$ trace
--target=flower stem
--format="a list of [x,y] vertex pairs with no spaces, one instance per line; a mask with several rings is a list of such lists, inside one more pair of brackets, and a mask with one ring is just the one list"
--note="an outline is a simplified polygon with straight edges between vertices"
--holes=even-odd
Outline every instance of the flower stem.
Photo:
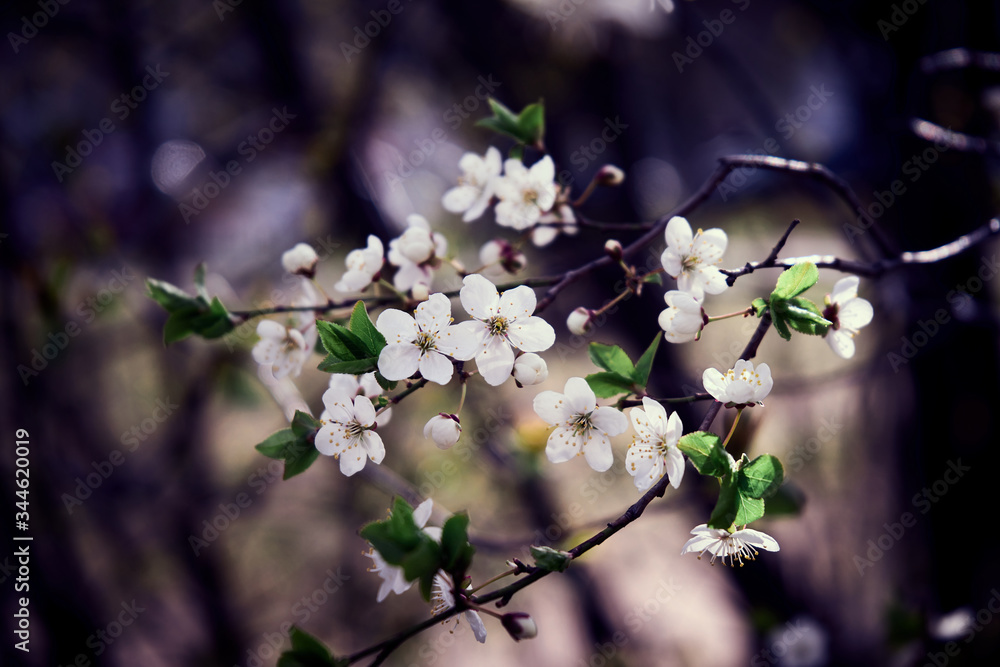
[[742,414],[744,408],[737,408],[737,415],[722,445],[723,448],[725,449],[733,434],[739,421]]
[[739,311],[723,315],[715,316],[708,316],[708,322],[712,322],[740,316],[747,316],[753,314],[753,308],[749,306],[749,308]]
[[462,409],[467,395],[467,386],[468,386],[466,382],[461,382],[461,392],[460,401],[457,409],[454,415],[460,415]]
[[503,578],[509,576],[518,572],[518,568],[514,567],[491,578],[477,587],[467,591],[466,594],[470,595]]

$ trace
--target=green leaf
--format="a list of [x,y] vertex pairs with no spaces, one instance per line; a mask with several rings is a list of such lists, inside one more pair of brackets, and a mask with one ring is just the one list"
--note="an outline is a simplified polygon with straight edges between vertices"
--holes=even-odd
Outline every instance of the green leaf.
[[313,443],[305,440],[299,439],[290,449],[285,460],[285,465],[283,475],[283,480],[287,480],[305,471],[316,461],[320,454]]
[[167,282],[150,278],[146,280],[148,296],[158,303],[166,310],[171,313],[185,307],[192,307],[196,305],[196,299],[177,287]]
[[206,312],[203,308],[192,323],[194,332],[207,339],[218,338],[227,334],[235,328],[227,310],[217,296],[213,298]]
[[634,388],[634,381],[629,377],[624,377],[616,373],[610,372],[601,372],[593,374],[587,375],[585,379],[590,387],[594,392],[596,397],[603,398],[610,398],[625,393],[632,393]]
[[505,106],[492,97],[487,99],[494,116],[478,120],[474,125],[488,129],[501,134],[512,137],[521,143],[526,143],[523,138],[521,132],[518,122],[518,117]]
[[206,301],[210,300],[210,297],[205,287],[205,279],[207,267],[205,263],[201,262],[196,266],[194,277],[194,284],[198,295]]
[[366,310],[364,302],[359,300],[356,304],[352,312],[349,323],[350,331],[358,336],[363,342],[367,348],[368,356],[373,356],[378,357],[380,352],[386,345],[386,341],[384,337],[376,328],[372,322]]
[[337,373],[359,375],[373,371],[377,369],[378,358],[374,357],[352,360],[341,360],[330,354],[318,366],[319,370],[331,373]]
[[755,498],[748,497],[737,491],[737,513],[733,521],[737,525],[745,525],[757,520],[764,516],[765,512],[765,505],[764,500]]
[[755,298],[752,302],[751,306],[752,306],[754,310],[757,317],[760,318],[768,307],[769,303],[762,298]]
[[440,568],[442,559],[442,547],[429,537],[423,534],[418,546],[408,552],[401,563],[407,581],[422,579],[429,574],[432,579]]
[[[307,470],[318,457],[319,453],[314,444],[308,436],[298,435],[292,430],[296,428],[293,422],[293,429],[284,429],[277,432],[255,447],[260,453],[270,458],[285,461],[283,479],[286,480]],[[297,413],[296,418],[301,414],[305,413]],[[299,429],[303,428],[300,423]]]
[[327,352],[338,360],[343,361],[350,361],[368,358],[372,355],[364,341],[358,335],[342,325],[328,321],[320,320],[316,323],[319,336]]
[[801,262],[786,270],[779,276],[776,287],[771,296],[771,304],[773,308],[775,299],[787,300],[797,296],[811,287],[818,281],[819,275],[817,267],[811,262]]
[[650,283],[659,285],[663,284],[662,276],[658,273],[650,273],[645,276],[643,280],[644,283]]
[[508,158],[523,161],[524,153],[524,144],[518,143],[512,146],[508,152]]
[[388,519],[369,523],[361,529],[360,534],[363,538],[370,542],[388,564],[401,565],[409,552],[417,548],[426,535],[418,528],[413,518],[413,509],[403,498],[396,498],[391,514]]
[[294,434],[299,437],[306,437],[315,433],[321,426],[320,422],[310,415],[297,409],[291,423],[291,428]]
[[759,499],[768,498],[774,495],[780,487],[784,477],[783,466],[775,456],[765,454],[758,457],[741,468],[737,476],[737,483],[741,494],[750,498]]
[[652,365],[662,337],[658,332],[653,341],[636,363],[632,377],[634,378],[636,384],[643,388],[647,386],[652,367]]
[[738,513],[739,495],[732,474],[723,477],[716,506],[713,510],[707,524],[710,528],[729,529]]
[[461,513],[452,516],[447,519],[442,527],[441,546],[443,554],[444,568],[453,575],[454,580],[459,581],[463,578],[465,573],[471,565],[475,549],[469,542],[467,531],[469,520],[468,514]]
[[625,351],[617,345],[609,345],[595,342],[591,342],[588,347],[589,356],[593,363],[599,367],[611,372],[629,378],[633,377],[635,367]]
[[398,383],[397,381],[390,381],[385,378],[380,372],[376,370],[375,373],[375,378],[378,383],[383,390],[388,391],[395,389]]
[[286,651],[280,655],[277,663],[277,667],[341,667],[350,664],[345,660],[341,661],[339,660],[335,661],[331,658],[324,658],[311,653],[296,651]]
[[288,445],[295,442],[297,438],[291,429],[283,429],[268,437],[266,440],[255,446],[260,453],[270,458],[278,460],[284,460],[284,453]]
[[530,551],[535,561],[536,566],[542,569],[553,572],[564,572],[569,566],[573,557],[569,552],[558,550],[545,546],[530,546]]
[[290,638],[293,651],[317,656],[329,660],[331,657],[331,653],[324,644],[314,637],[295,626],[290,629]]
[[788,327],[783,310],[779,309],[784,302],[780,300],[772,300],[771,314],[772,322],[778,334],[787,341],[791,339],[791,334]]
[[796,297],[787,301],[785,308],[788,325],[797,331],[804,334],[824,336],[833,323],[824,318],[817,304],[804,297]]
[[720,436],[710,432],[699,431],[686,434],[680,438],[677,446],[691,461],[700,474],[709,476],[722,477],[730,474],[735,463],[732,455],[722,447]]
[[522,110],[517,119],[517,125],[518,131],[524,143],[536,146],[541,146],[544,133],[544,105],[541,100],[537,103],[530,104]]

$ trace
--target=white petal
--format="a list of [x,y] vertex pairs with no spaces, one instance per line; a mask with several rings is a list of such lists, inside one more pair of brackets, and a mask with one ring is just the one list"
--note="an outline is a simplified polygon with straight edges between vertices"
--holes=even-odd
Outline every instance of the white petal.
[[521,350],[527,352],[540,352],[548,349],[555,343],[555,333],[553,327],[538,315],[515,320],[509,323],[507,337],[512,344]]
[[841,327],[855,330],[856,331],[869,324],[873,318],[873,308],[870,302],[862,298],[854,298],[843,304],[839,309],[837,314],[837,318]]
[[566,401],[570,408],[572,414],[584,414],[589,413],[595,410],[597,405],[595,394],[585,379],[578,377],[571,377],[566,383],[564,390]]
[[469,623],[473,631],[475,637],[479,643],[485,643],[487,634],[485,626],[479,614],[475,611],[469,610],[464,613],[465,618]]
[[433,503],[432,499],[428,498],[418,505],[413,511],[413,518],[416,524],[420,528],[424,528],[432,513],[433,509]]
[[287,334],[286,327],[273,320],[265,320],[259,322],[256,329],[257,334],[263,339],[269,338],[279,340],[283,340]]
[[442,293],[431,294],[428,299],[417,306],[414,319],[422,331],[429,333],[437,333],[451,324],[451,301]]
[[442,196],[442,206],[448,211],[454,213],[462,213],[468,210],[476,201],[480,194],[480,189],[472,185],[460,185],[450,189]]
[[419,348],[411,343],[404,343],[400,344],[390,343],[380,353],[378,364],[379,370],[384,377],[391,381],[398,381],[409,377],[416,373],[418,369],[420,354]]
[[701,287],[709,294],[719,294],[725,291],[728,287],[725,274],[715,267],[710,267],[702,266],[698,271],[698,275]]
[[770,551],[780,551],[779,545],[775,539],[763,532],[751,529],[744,529],[735,532],[732,536],[742,540],[756,547]]
[[603,406],[596,409],[591,415],[591,421],[595,427],[599,429],[608,435],[614,436],[623,433],[628,427],[628,420],[624,414],[615,408],[608,406]]
[[407,313],[396,309],[387,309],[380,314],[376,322],[376,329],[385,337],[388,344],[410,342],[416,339],[418,332],[417,324],[414,318]]
[[339,454],[346,446],[347,433],[345,428],[340,423],[334,422],[328,422],[320,428],[315,437],[314,444],[317,450],[324,455],[331,456]]
[[463,281],[463,286],[460,291],[460,300],[467,313],[476,319],[486,319],[496,314],[499,301],[499,297],[495,285],[479,274],[472,274],[465,277]]
[[514,354],[509,344],[502,338],[498,336],[491,336],[486,342],[485,346],[475,356],[478,370],[486,382],[492,386],[497,386],[503,383],[510,376],[514,361]]
[[738,404],[749,403],[754,401],[754,387],[748,382],[738,377],[728,384],[726,395],[726,400]]
[[379,434],[372,431],[365,431],[361,438],[361,443],[368,456],[374,463],[378,464],[384,459],[385,453],[384,444]]
[[683,434],[683,425],[678,413],[674,412],[671,415],[667,423],[664,440],[669,444],[675,445]]
[[773,386],[773,380],[769,367],[765,362],[757,366],[756,371],[760,384],[754,389],[754,396],[755,400],[760,401],[768,395]]
[[681,273],[683,260],[681,256],[669,247],[661,254],[661,264],[668,275],[675,278]]
[[364,468],[368,459],[367,452],[361,446],[356,446],[346,451],[342,452],[339,458],[341,472],[346,476],[351,476]]
[[324,393],[322,399],[327,412],[331,421],[343,424],[348,423],[354,419],[354,407],[353,405],[354,395],[346,395],[336,389],[327,389]]
[[[645,440],[654,439],[656,435],[649,422],[646,412],[641,408],[636,407],[630,410],[629,415],[632,424],[640,439]],[[631,447],[628,454],[633,452]]]
[[713,368],[708,368],[703,373],[703,384],[707,392],[711,395],[718,401],[723,402],[727,401],[726,397],[727,385],[726,379],[723,373]]
[[543,391],[536,395],[533,401],[533,406],[534,410],[538,416],[551,425],[565,424],[569,419],[572,414],[571,409],[567,402],[564,394],[549,390]]
[[643,407],[645,412],[647,421],[651,428],[652,432],[662,437],[666,433],[667,425],[667,417],[666,412],[662,405],[650,397],[646,396],[642,400]]
[[702,232],[699,237],[698,254],[703,263],[709,264],[713,264],[720,261],[726,249],[728,241],[726,233],[722,230],[717,228],[713,228]]
[[692,242],[693,237],[690,225],[685,218],[678,216],[674,216],[669,220],[665,230],[665,239],[669,247],[679,254],[686,255]]
[[510,320],[521,318],[526,318],[532,315],[536,306],[536,297],[534,291],[529,287],[522,285],[505,291],[501,294],[499,299],[498,314]]
[[664,463],[662,458],[657,456],[643,458],[637,462],[634,470],[628,470],[635,476],[634,483],[637,489],[641,491],[647,490],[661,478],[664,473]]
[[675,488],[679,488],[685,469],[684,457],[680,450],[675,447],[671,447],[667,450],[665,463],[670,484]]
[[548,459],[553,463],[559,463],[567,461],[571,459],[579,454],[583,445],[583,438],[574,434],[572,429],[558,426],[548,438],[545,451]]
[[335,373],[330,376],[328,385],[328,389],[333,391],[345,400],[353,401],[354,396],[358,393],[359,385],[358,377],[349,374]]
[[353,399],[354,414],[355,420],[360,424],[367,427],[373,425],[375,420],[375,410],[371,400],[367,396],[359,395]]
[[584,447],[584,455],[587,462],[594,471],[603,472],[611,468],[614,458],[609,439],[605,435],[592,431],[589,435],[590,438]]
[[436,342],[436,347],[440,352],[458,360],[471,360],[479,350],[483,338],[487,332],[485,325],[477,320],[471,320],[447,327],[439,335]]
[[445,385],[450,381],[455,367],[444,355],[431,351],[425,353],[420,357],[418,366],[423,377],[430,381],[441,385]]
[[834,352],[842,358],[849,359],[853,357],[855,353],[855,344],[851,336],[842,330],[830,330],[826,337],[826,341]]
[[843,304],[852,299],[857,297],[857,291],[860,281],[859,277],[853,276],[847,276],[839,280],[835,285],[830,296],[832,303]]

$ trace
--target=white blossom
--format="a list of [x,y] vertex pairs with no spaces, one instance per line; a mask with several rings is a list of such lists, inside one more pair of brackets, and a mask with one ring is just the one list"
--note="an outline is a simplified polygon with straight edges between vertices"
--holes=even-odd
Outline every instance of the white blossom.
[[721,229],[699,230],[694,235],[686,218],[675,216],[669,220],[665,230],[666,248],[661,256],[661,263],[667,274],[677,279],[678,289],[690,293],[700,300],[706,292],[710,294],[718,294],[727,289],[726,277],[717,267],[727,246],[727,236]]
[[[354,397],[360,395],[374,399],[382,394],[382,389],[375,378],[375,372],[370,372],[363,375],[356,375],[336,373],[330,375],[328,389],[335,391],[343,401],[353,401]],[[376,417],[376,426],[381,427],[389,423],[392,415],[392,408],[387,408]],[[328,412],[324,410],[321,416],[321,421],[329,418]]]
[[578,230],[576,218],[572,208],[569,204],[562,203],[551,211],[543,213],[532,230],[532,241],[535,246],[542,247],[548,245],[561,233],[574,236]]
[[839,280],[835,285],[831,294],[826,297],[827,306],[822,315],[833,323],[824,336],[833,351],[842,358],[847,359],[855,355],[855,344],[852,338],[859,333],[860,329],[869,324],[873,318],[873,308],[870,302],[857,296],[857,289],[860,281],[857,276],[848,276]]
[[394,381],[407,378],[419,371],[427,380],[443,385],[448,383],[453,375],[454,367],[448,357],[463,360],[469,359],[475,354],[478,338],[466,329],[451,324],[451,301],[441,293],[435,293],[417,306],[414,317],[397,309],[387,309],[378,316],[376,327],[386,339],[387,345],[381,351],[378,362],[379,370],[386,379]]
[[425,438],[432,439],[440,449],[448,449],[456,444],[461,434],[462,429],[459,418],[456,415],[444,413],[440,413],[433,417],[424,425],[423,433]]
[[491,146],[483,157],[471,152],[464,153],[458,164],[463,173],[459,178],[459,185],[445,192],[442,199],[442,206],[451,213],[464,213],[463,221],[470,222],[480,217],[490,203],[502,168],[502,156],[498,149]]
[[[260,338],[252,350],[252,356],[260,366],[260,372],[276,379],[281,379],[287,376],[298,377],[304,364],[315,348],[318,336],[314,312],[310,310],[294,312],[287,326],[272,320],[259,321],[256,332]],[[311,281],[305,278],[299,278],[302,294],[292,300],[292,306],[305,306],[316,305],[322,301]]]
[[512,373],[516,381],[525,386],[539,384],[547,379],[548,375],[548,370],[546,362],[538,355],[534,353],[523,353],[515,359]]
[[580,336],[586,334],[591,328],[592,311],[584,307],[578,307],[571,312],[567,319],[566,326],[570,333]]
[[462,343],[471,338],[476,345],[474,354],[479,372],[488,384],[495,386],[502,384],[511,374],[514,362],[513,347],[526,352],[539,352],[548,349],[555,341],[554,329],[541,317],[532,315],[536,305],[536,297],[531,288],[522,285],[499,294],[494,284],[479,274],[465,276],[459,298],[464,308],[474,319],[454,326],[463,333]]
[[514,248],[510,243],[503,239],[494,239],[486,243],[480,248],[479,255],[480,264],[483,268],[481,274],[491,279],[499,279],[508,275],[512,275],[525,268],[527,264],[527,260],[524,254]]
[[447,252],[447,241],[440,233],[432,232],[428,222],[423,216],[413,214],[407,217],[408,227],[401,236],[389,242],[388,261],[398,268],[393,279],[394,286],[401,291],[409,291],[419,284],[429,286],[433,277],[433,271]]
[[[402,567],[389,565],[375,549],[371,549],[366,555],[372,559],[373,567],[368,570],[378,574],[383,580],[377,595],[377,602],[381,602],[392,592],[398,595],[408,590],[412,585],[414,581],[407,581]],[[426,534],[436,541],[440,541],[441,535],[441,527],[425,527],[432,513],[434,501],[427,499],[413,510],[413,518],[416,525]]]
[[519,159],[507,159],[504,164],[504,175],[496,181],[496,194],[500,201],[495,207],[497,224],[520,230],[528,229],[539,221],[543,213],[549,211],[555,203],[556,191],[554,164],[550,156],[546,155],[529,169]]
[[370,399],[365,396],[355,396],[352,402],[345,400],[337,390],[329,389],[324,393],[323,400],[328,416],[315,436],[315,447],[322,454],[339,458],[341,472],[348,477],[363,469],[369,457],[376,465],[383,460],[385,453],[384,445],[380,437],[375,431],[375,409]]
[[677,413],[672,413],[668,421],[664,407],[660,403],[648,397],[642,397],[643,408],[633,408],[629,415],[637,435],[627,453],[625,462],[627,471],[634,477],[635,486],[641,491],[648,489],[666,473],[670,483],[675,489],[679,487],[685,470],[684,457],[677,444],[683,432],[683,425]]
[[599,472],[607,471],[614,461],[609,436],[619,435],[627,429],[628,420],[622,412],[610,406],[598,407],[594,392],[583,378],[575,377],[568,380],[563,393],[552,391],[543,391],[536,396],[533,403],[534,410],[543,420],[556,427],[547,439],[546,454],[551,463],[560,463],[582,454],[592,469]]
[[695,340],[705,324],[705,318],[700,299],[688,292],[677,290],[670,290],[663,296],[668,307],[661,312],[658,319],[659,324],[667,341],[673,343],[683,343]]
[[[440,570],[434,577],[431,596],[433,615],[438,615],[454,607],[455,603],[454,587],[451,576]],[[463,614],[473,631],[474,635],[478,642],[485,643],[487,631],[479,614],[473,610],[466,610]]]
[[711,561],[712,565],[720,557],[723,563],[734,567],[737,561],[742,568],[745,559],[753,561],[758,553],[757,548],[777,552],[780,546],[774,538],[762,532],[751,529],[738,530],[732,533],[723,529],[710,528],[704,523],[690,531],[695,536],[687,541],[683,547],[681,554],[699,552],[698,558],[707,551],[712,555]]
[[347,270],[340,280],[334,285],[334,289],[341,292],[355,292],[362,291],[371,283],[382,268],[384,247],[380,239],[373,235],[368,235],[366,248],[352,250],[345,259]]
[[728,407],[748,407],[760,403],[768,394],[773,386],[773,382],[769,367],[766,363],[762,363],[755,369],[752,363],[746,360],[738,360],[733,369],[728,370],[725,374],[713,368],[706,369],[703,374],[703,383],[707,392],[713,396],[716,400],[723,403]]
[[299,243],[291,249],[283,253],[281,260],[283,268],[290,274],[299,274],[309,276],[313,275],[318,258],[318,256],[315,251],[310,245],[303,243]]

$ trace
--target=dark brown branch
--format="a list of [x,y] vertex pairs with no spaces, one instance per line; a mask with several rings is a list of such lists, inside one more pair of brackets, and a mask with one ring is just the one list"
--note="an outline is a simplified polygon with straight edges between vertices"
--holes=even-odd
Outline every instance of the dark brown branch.
[[937,150],[945,150],[949,149],[986,155],[1000,155],[1000,143],[972,135],[952,130],[920,118],[915,118],[910,121],[910,128],[918,137],[935,144],[935,148],[943,146]]

